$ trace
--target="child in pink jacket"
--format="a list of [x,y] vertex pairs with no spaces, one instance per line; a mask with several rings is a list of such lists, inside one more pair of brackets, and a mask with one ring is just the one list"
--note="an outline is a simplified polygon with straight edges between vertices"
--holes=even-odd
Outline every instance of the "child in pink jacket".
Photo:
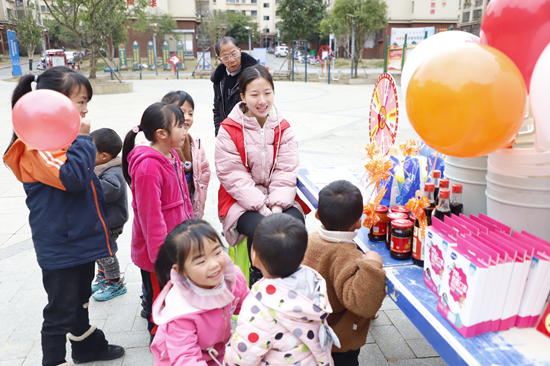
[[[150,318],[151,307],[161,288],[154,272],[154,265],[158,251],[167,235],[171,231],[179,224],[194,217],[193,211],[182,165],[174,148],[184,146],[186,132],[182,110],[175,105],[163,103],[154,103],[145,110],[139,126],[135,126],[126,136],[123,147],[123,171],[125,178],[131,189],[133,197],[132,206],[134,213],[132,232],[131,255],[132,260],[141,270],[142,280],[147,294],[145,311],[148,316],[148,328],[152,339],[156,331],[155,325]],[[134,146],[136,136],[141,130],[150,142],[151,146]]]
[[229,340],[231,332],[231,315],[239,313],[243,301],[249,292],[244,275],[225,253],[220,240],[214,229],[205,221],[196,219],[187,221],[177,226],[167,237],[159,252],[155,267],[159,281],[164,287],[153,306],[153,319],[159,326],[156,336],[151,346],[151,350],[155,357],[155,366],[208,366],[221,365],[225,351],[225,345]]
[[176,105],[181,109],[184,114],[185,121],[184,126],[187,130],[184,147],[175,149],[183,163],[195,218],[201,219],[203,218],[211,172],[205,149],[199,136],[190,133],[189,129],[193,126],[194,102],[191,96],[185,91],[178,90],[178,91],[168,93],[163,97],[162,102]]
[[[299,161],[297,144],[293,130],[274,105],[274,85],[272,77],[264,67],[258,64],[247,68],[240,74],[239,87],[243,101],[236,105],[227,118],[220,126],[215,147],[215,158],[216,170],[220,183],[218,214],[222,222],[225,236],[229,245],[234,246],[246,236],[249,254],[255,230],[260,220],[273,213],[285,213],[305,222],[303,209],[296,199],[297,195],[296,185],[299,168]],[[250,284],[261,277],[261,273],[252,267],[250,273]]]
[[254,366],[259,365],[332,365],[331,348],[333,343],[340,348],[339,340],[326,321],[327,316],[332,312],[328,299],[325,281],[317,272],[306,266],[300,265],[307,249],[308,235],[303,223],[289,215],[275,214],[264,218],[258,225],[252,249],[253,264],[263,272],[264,278],[255,284],[251,292],[243,303],[235,333],[227,350],[224,365]]

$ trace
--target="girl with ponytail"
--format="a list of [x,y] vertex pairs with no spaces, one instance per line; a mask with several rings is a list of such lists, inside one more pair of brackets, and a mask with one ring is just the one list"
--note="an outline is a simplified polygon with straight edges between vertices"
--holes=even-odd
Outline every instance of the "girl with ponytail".
[[[134,263],[140,268],[146,295],[146,311],[148,322],[148,328],[152,340],[157,329],[151,318],[151,307],[163,286],[155,276],[154,266],[158,252],[168,233],[181,223],[194,217],[183,167],[174,148],[181,148],[185,142],[186,133],[183,113],[177,105],[158,102],[148,107],[143,114],[140,124],[129,131],[124,140],[122,161],[124,176],[131,189],[133,198],[132,206],[134,213],[132,232],[131,257]],[[135,146],[135,139],[138,132],[143,132],[151,146]]]

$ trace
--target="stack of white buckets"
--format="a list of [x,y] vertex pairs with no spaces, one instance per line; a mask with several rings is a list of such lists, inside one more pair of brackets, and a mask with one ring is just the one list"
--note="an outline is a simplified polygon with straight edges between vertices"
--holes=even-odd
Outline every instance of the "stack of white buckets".
[[550,151],[537,152],[533,145],[535,138],[532,118],[527,118],[523,126],[520,135],[513,149],[504,149],[479,158],[462,158],[446,157],[445,177],[453,184],[458,183],[464,186],[463,191],[464,211],[465,215],[483,213],[509,226],[514,230],[525,230],[544,239],[550,241]]

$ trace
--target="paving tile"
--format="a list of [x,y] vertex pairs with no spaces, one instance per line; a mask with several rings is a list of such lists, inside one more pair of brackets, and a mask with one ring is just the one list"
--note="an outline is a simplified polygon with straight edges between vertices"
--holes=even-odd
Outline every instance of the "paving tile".
[[388,364],[384,356],[377,345],[378,344],[372,343],[374,344],[367,344],[361,348],[359,359],[359,365],[364,366],[387,366]]
[[370,344],[375,343],[375,341],[370,332],[369,330],[368,334],[366,344]]
[[105,325],[103,329],[105,333],[112,332],[131,332],[134,324],[135,318],[135,313],[137,308],[137,304],[132,305],[125,305],[123,306],[113,305],[110,310],[108,318],[106,320]]
[[150,347],[140,347],[138,348],[132,348],[126,349],[126,354],[123,361],[122,366],[148,366],[153,365],[154,361],[154,357],[149,348]]
[[407,340],[420,338],[424,338],[422,335],[410,320],[406,316],[401,310],[389,310],[385,312],[392,322],[399,331],[403,337],[403,338]]
[[0,282],[0,303],[6,303],[10,301],[24,284],[24,281],[8,281],[4,282]]
[[4,345],[0,350],[0,360],[4,361],[9,360],[16,360],[24,358],[28,355],[35,342],[29,341],[28,342],[6,343]]
[[370,331],[376,343],[388,361],[396,361],[402,359],[411,359],[416,357],[397,329],[393,326],[382,326],[370,328]]
[[413,359],[401,360],[394,362],[390,362],[389,365],[392,366],[447,366],[447,364],[443,359],[439,357],[434,357],[436,358],[425,358]]
[[24,361],[22,365],[23,366],[32,366],[41,365],[42,361],[42,355],[41,342],[37,340],[34,345]]
[[21,359],[5,361],[0,360],[0,366],[21,366],[25,360],[26,359],[22,358]]
[[406,340],[410,347],[418,358],[431,357],[438,357],[439,355],[437,352],[430,344],[425,338],[414,339]]
[[384,299],[381,307],[380,310],[395,310],[399,309],[399,308],[392,299],[388,296],[386,296],[385,299]]
[[379,313],[379,317],[376,319],[371,321],[371,325],[369,326],[374,327],[388,325],[392,325],[392,323],[390,319],[388,317],[385,312],[380,310]]
[[[146,320],[139,315],[135,317],[134,323],[132,328],[132,332],[133,331],[147,330],[147,324],[148,324],[147,320]],[[141,305],[139,308],[139,311],[141,311]]]
[[150,333],[146,330],[141,330],[143,331],[124,332],[110,333],[106,333],[106,338],[108,339],[109,343],[119,345],[125,348],[148,347],[150,342]]
[[8,343],[19,343],[29,341],[38,341],[41,339],[41,335],[40,331],[42,326],[42,322],[38,320],[34,325],[28,326],[23,326],[19,325],[11,335],[9,339],[8,338]]

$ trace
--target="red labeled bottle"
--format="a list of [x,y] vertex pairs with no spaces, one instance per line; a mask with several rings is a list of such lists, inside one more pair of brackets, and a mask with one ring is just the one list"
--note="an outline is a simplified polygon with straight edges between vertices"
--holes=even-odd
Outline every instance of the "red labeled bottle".
[[424,250],[423,246],[424,238],[421,233],[420,224],[419,220],[417,219],[415,215],[411,214],[410,219],[414,223],[413,234],[412,259],[413,263],[414,264],[420,267],[424,267]]
[[396,220],[392,221],[391,241],[390,256],[395,259],[400,260],[406,260],[411,258],[412,254],[413,223],[408,219],[406,220]]
[[440,181],[441,175],[441,171],[439,170],[434,170],[432,175],[433,181],[435,187],[434,194],[434,199],[436,206],[438,203],[439,197]]
[[430,204],[430,206],[425,208],[424,211],[425,211],[428,224],[430,227],[432,223],[431,219],[432,213],[436,205],[435,206],[434,194],[435,188],[435,184],[433,183],[425,183],[424,191],[424,195],[427,197]]
[[394,213],[389,213],[387,216],[388,220],[388,224],[386,240],[386,246],[388,250],[390,249],[391,241],[391,222],[394,220],[404,220],[408,219],[408,218],[407,214],[403,213],[396,212]]
[[370,232],[368,236],[371,241],[380,242],[386,242],[387,228],[388,219],[387,217],[388,211],[388,207],[381,205],[379,205],[376,210],[376,214],[380,217],[379,221],[371,227]]
[[462,193],[463,187],[461,184],[453,184],[452,189],[451,199],[450,202],[451,212],[456,215],[463,213]]
[[450,202],[450,190],[448,189],[441,189],[440,192],[440,201],[439,203],[433,211],[433,216],[436,217],[442,221],[444,221],[444,216],[452,217],[451,216],[451,210],[449,200]]

